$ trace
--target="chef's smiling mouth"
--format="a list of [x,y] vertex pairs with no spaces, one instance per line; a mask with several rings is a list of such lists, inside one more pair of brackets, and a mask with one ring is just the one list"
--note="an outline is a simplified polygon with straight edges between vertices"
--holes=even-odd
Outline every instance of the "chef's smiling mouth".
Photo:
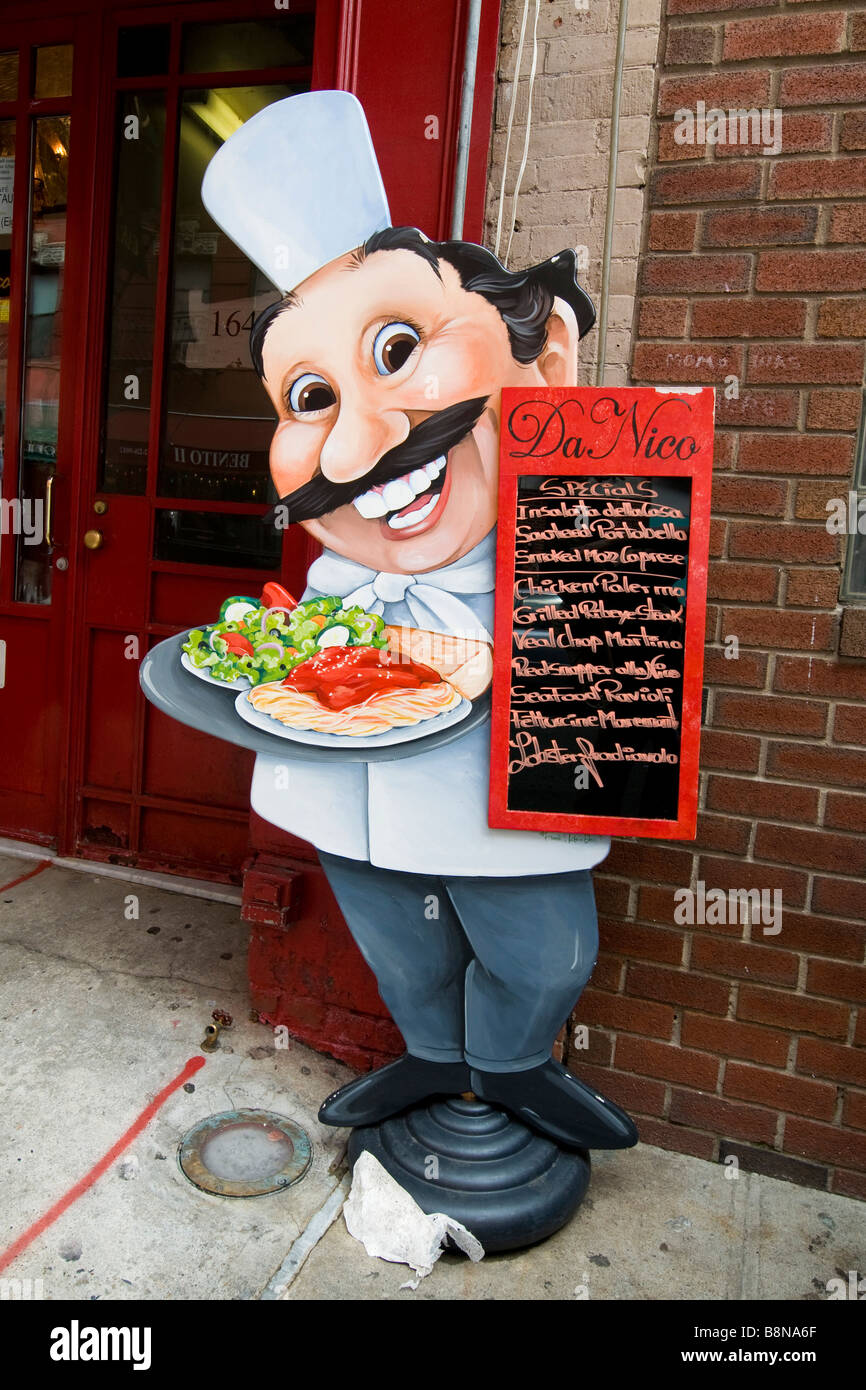
[[450,456],[443,454],[425,465],[386,483],[375,486],[354,499],[352,504],[361,516],[369,520],[377,520],[384,535],[390,540],[413,537],[431,528],[438,520],[443,510],[451,488]]

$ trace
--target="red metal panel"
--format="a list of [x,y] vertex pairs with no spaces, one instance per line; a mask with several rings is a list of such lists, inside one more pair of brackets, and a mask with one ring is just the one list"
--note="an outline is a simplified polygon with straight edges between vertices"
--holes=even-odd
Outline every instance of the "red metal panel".
[[249,792],[254,756],[249,750],[227,744],[180,724],[157,711],[151,705],[146,715],[142,789],[144,795],[176,798],[190,803],[190,815],[194,816],[198,806],[220,806],[246,813],[249,805]]
[[90,785],[131,792],[134,772],[134,747],[135,711],[139,696],[138,663],[130,638],[140,641],[137,635],[116,631],[92,631],[90,640],[89,687],[85,705],[86,757],[84,780]]

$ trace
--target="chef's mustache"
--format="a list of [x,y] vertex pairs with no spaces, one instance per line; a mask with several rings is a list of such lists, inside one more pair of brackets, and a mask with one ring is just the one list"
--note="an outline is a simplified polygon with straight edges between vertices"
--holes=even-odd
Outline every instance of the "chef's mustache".
[[267,523],[279,518],[281,527],[319,517],[349,503],[373,487],[385,484],[445,455],[469,433],[482,415],[489,398],[479,397],[444,408],[412,428],[405,440],[382,456],[370,471],[361,477],[345,483],[334,483],[319,471],[306,483],[281,499],[264,518]]

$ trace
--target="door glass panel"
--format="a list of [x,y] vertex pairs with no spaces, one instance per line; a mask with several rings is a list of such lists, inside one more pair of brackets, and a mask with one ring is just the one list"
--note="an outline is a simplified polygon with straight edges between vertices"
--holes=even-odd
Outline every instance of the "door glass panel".
[[202,205],[200,193],[203,172],[222,141],[260,108],[303,88],[280,85],[191,91],[183,95],[181,118],[169,336],[165,425],[158,486],[159,496],[263,503],[271,499],[268,455],[275,417],[249,359],[249,332],[256,315],[278,296],[270,282],[211,220]]
[[33,96],[37,99],[67,96],[71,94],[72,82],[73,45],[40,46],[36,50],[35,79]]
[[182,71],[211,73],[312,65],[314,17],[312,13],[302,14],[287,14],[280,18],[224,23],[200,23],[186,26],[183,37]]
[[15,587],[16,600],[47,605],[51,595],[51,548],[45,534],[49,523],[50,482],[56,473],[66,226],[70,121],[68,116],[38,117],[33,123],[31,176],[32,190],[23,386],[19,483],[22,521],[18,541]]
[[263,525],[261,517],[253,515],[232,515],[222,512],[175,510],[158,510],[156,514],[154,557],[159,560],[240,568],[279,570],[281,554],[281,532],[275,528]]
[[0,53],[0,101],[16,100],[18,93],[19,56],[17,51]]
[[[14,173],[15,123],[9,120],[0,122],[0,495],[3,490],[6,422],[9,316],[11,285],[12,190]],[[0,562],[3,558],[2,547],[4,539],[3,528],[0,528]]]
[[109,315],[103,443],[97,490],[142,495],[146,488],[148,443],[151,413],[151,386],[156,306],[159,237],[165,127],[165,98],[162,92],[120,93],[116,115],[117,147],[115,181],[115,220]]
[[118,33],[117,74],[120,78],[159,75],[168,72],[170,47],[170,25],[164,24],[138,26],[121,28]]

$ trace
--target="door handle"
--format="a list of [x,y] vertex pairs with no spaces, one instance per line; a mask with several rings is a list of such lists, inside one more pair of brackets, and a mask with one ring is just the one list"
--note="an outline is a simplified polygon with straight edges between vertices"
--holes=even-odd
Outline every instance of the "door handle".
[[86,549],[93,551],[100,549],[104,543],[104,537],[102,532],[96,529],[91,529],[84,532],[83,542]]
[[49,549],[53,548],[54,544],[52,533],[53,509],[53,490],[55,479],[55,475],[50,475],[46,482],[45,493],[45,507],[44,540]]

